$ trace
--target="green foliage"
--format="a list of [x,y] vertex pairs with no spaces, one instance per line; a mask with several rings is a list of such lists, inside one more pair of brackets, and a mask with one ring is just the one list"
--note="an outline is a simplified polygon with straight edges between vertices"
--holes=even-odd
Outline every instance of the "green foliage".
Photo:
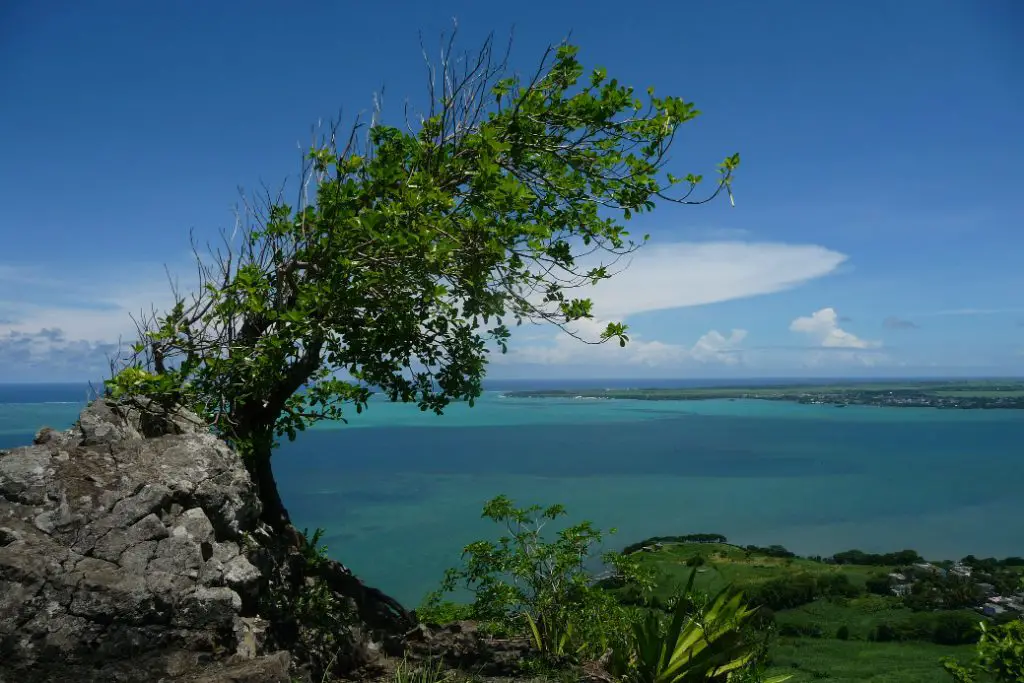
[[881,623],[872,631],[871,639],[880,642],[929,641],[942,645],[957,645],[973,643],[977,641],[979,634],[979,624],[976,616],[968,612],[949,611],[945,612],[924,612],[912,614],[907,618],[898,621]]
[[328,560],[328,551],[327,546],[320,543],[320,542],[326,530],[318,527],[314,532],[312,536],[309,536],[308,529],[304,529],[302,533],[305,540],[304,544],[299,550],[308,570],[312,573],[323,566]]
[[660,536],[650,537],[641,541],[626,546],[621,552],[625,555],[631,554],[640,550],[645,547],[668,543],[726,543],[727,539],[724,535],[709,533],[698,533],[678,536]]
[[[702,176],[667,173],[667,155],[679,127],[699,115],[694,105],[678,97],[639,93],[596,68],[587,77],[573,45],[547,51],[533,77],[525,80],[494,61],[489,40],[479,54],[464,61],[446,58],[419,130],[387,125],[377,116],[364,134],[358,121],[349,136],[331,134],[308,150],[297,203],[269,195],[264,206],[247,206],[238,226],[242,243],[228,239],[211,264],[201,261],[201,284],[192,298],[177,294],[171,309],[140,322],[140,340],[107,385],[111,393],[145,393],[184,401],[237,447],[256,469],[266,514],[283,512],[267,463],[278,438],[292,438],[318,419],[338,420],[366,408],[372,387],[393,401],[412,402],[439,415],[451,401],[477,399],[490,352],[507,350],[511,323],[550,322],[577,336],[570,324],[593,316],[591,300],[573,293],[613,276],[612,264],[647,239],[632,240],[624,225],[636,214],[652,211],[660,200],[694,205],[728,192],[740,157],[732,154],[720,164],[718,180],[704,198],[693,197]],[[626,325],[611,321],[595,343],[628,341]]]
[[998,683],[1024,683],[1024,621],[1016,620],[1000,626],[990,627],[980,623],[981,634],[977,647],[977,660],[973,667],[966,667],[951,659],[943,660],[943,666],[957,683],[973,683],[987,676]]
[[[594,546],[602,541],[604,535],[587,522],[561,528],[550,541],[543,534],[545,526],[567,514],[562,506],[517,508],[506,496],[500,496],[486,503],[482,516],[504,526],[506,532],[496,541],[480,540],[465,547],[462,567],[448,570],[440,590],[427,598],[427,614],[440,607],[442,594],[463,587],[471,591],[474,597],[470,613],[472,618],[497,624],[509,630],[527,630],[540,653],[555,658],[597,655],[628,630],[629,614],[611,595],[596,587],[585,566]],[[647,587],[650,580],[629,557],[607,552],[603,558],[624,581]]]
[[[642,621],[634,624],[633,637],[626,648],[612,651],[612,672],[634,683],[675,683],[699,681],[721,680],[748,667],[752,663],[755,648],[742,629],[743,623],[754,612],[743,604],[741,594],[726,589],[713,598],[707,608],[694,611],[688,598],[693,591],[694,568],[683,592],[679,597],[668,625],[655,611],[649,611]],[[773,679],[781,682],[789,677]]]
[[840,564],[868,565],[879,566],[901,566],[910,565],[924,560],[915,550],[907,550],[882,554],[868,553],[858,550],[852,550],[836,553],[832,558],[835,563]]
[[423,665],[418,666],[404,659],[396,665],[391,683],[444,683],[453,679],[453,675],[445,670],[440,660],[432,660]]
[[452,601],[439,599],[431,594],[415,611],[416,618],[420,623],[441,625],[473,619],[473,606]]

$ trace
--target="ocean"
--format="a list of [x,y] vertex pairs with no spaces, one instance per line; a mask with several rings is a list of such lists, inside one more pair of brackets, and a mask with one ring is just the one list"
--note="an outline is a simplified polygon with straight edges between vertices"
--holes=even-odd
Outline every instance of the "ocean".
[[[722,400],[661,402],[507,398],[503,390],[586,385],[580,382],[492,382],[474,409],[458,403],[441,416],[375,399],[366,413],[351,416],[350,424],[321,424],[283,445],[273,461],[282,496],[298,528],[324,528],[329,553],[370,583],[413,607],[436,586],[446,568],[459,562],[462,547],[475,539],[494,536],[499,529],[479,517],[482,505],[500,492],[523,504],[565,504],[571,521],[589,519],[601,528],[618,527],[604,545],[611,550],[648,536],[706,532],[725,534],[733,543],[781,544],[800,554],[827,554],[851,548],[882,552],[910,547],[933,559],[1024,554],[1024,411],[969,411],[851,406],[845,408],[750,400]],[[87,388],[80,385],[0,385],[0,449],[28,443],[39,426],[69,427],[86,400]],[[587,382],[591,386],[695,386],[698,382],[613,381]]]

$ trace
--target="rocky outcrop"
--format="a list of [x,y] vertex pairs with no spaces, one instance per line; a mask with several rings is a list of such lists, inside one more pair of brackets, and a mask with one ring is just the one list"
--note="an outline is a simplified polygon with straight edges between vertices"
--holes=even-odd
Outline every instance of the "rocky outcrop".
[[496,638],[479,632],[476,622],[464,621],[442,626],[419,624],[400,639],[388,643],[395,654],[401,653],[414,660],[424,660],[439,659],[449,667],[471,671],[484,676],[512,676],[519,672],[523,660],[531,654],[531,642],[525,638]]
[[31,446],[0,452],[0,683],[56,681],[245,681],[250,683],[288,681],[310,655],[309,648],[295,647],[305,629],[289,616],[298,592],[319,581],[335,605],[346,605],[353,621],[348,638],[332,642],[352,648],[360,638],[366,651],[386,633],[405,632],[413,623],[401,607],[365,586],[336,562],[320,562],[314,577],[299,547],[259,523],[261,507],[254,485],[239,457],[191,414],[141,402],[129,404],[98,400],[85,409],[76,425],[67,432],[42,429]]

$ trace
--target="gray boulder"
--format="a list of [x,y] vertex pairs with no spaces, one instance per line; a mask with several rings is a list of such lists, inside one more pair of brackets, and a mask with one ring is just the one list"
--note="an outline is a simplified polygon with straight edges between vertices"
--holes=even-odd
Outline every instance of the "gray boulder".
[[0,683],[48,681],[289,681],[289,653],[269,649],[256,605],[266,584],[249,540],[259,531],[261,506],[254,486],[238,455],[210,433],[195,415],[140,403],[130,405],[98,400],[84,410],[77,424],[66,433],[42,429],[31,446],[0,452]]

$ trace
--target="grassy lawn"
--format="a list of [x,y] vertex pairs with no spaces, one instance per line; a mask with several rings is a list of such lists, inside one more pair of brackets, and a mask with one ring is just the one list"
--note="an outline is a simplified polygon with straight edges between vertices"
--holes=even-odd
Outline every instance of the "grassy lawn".
[[819,600],[797,608],[776,613],[776,622],[781,626],[785,624],[819,626],[826,638],[833,638],[841,626],[846,626],[852,639],[866,639],[873,629],[881,623],[894,623],[909,617],[914,612],[902,606],[896,598],[868,595],[848,600],[843,603],[827,600]]
[[950,683],[952,679],[941,668],[941,659],[954,656],[962,661],[970,661],[974,651],[972,646],[941,646],[928,643],[871,643],[853,640],[845,641],[831,639],[781,638],[772,651],[773,666],[768,670],[770,674],[791,674],[790,683],[801,683],[813,681],[893,683]]
[[775,558],[748,552],[741,548],[725,544],[713,544],[686,543],[677,545],[666,544],[661,551],[641,554],[642,562],[657,573],[657,594],[661,597],[668,597],[679,590],[685,583],[692,569],[686,563],[697,555],[705,557],[705,564],[699,567],[694,587],[713,593],[729,585],[742,589],[774,578],[801,573],[818,575],[843,573],[847,575],[853,584],[863,586],[868,576],[889,570],[884,567],[844,565],[832,565],[801,558]]

